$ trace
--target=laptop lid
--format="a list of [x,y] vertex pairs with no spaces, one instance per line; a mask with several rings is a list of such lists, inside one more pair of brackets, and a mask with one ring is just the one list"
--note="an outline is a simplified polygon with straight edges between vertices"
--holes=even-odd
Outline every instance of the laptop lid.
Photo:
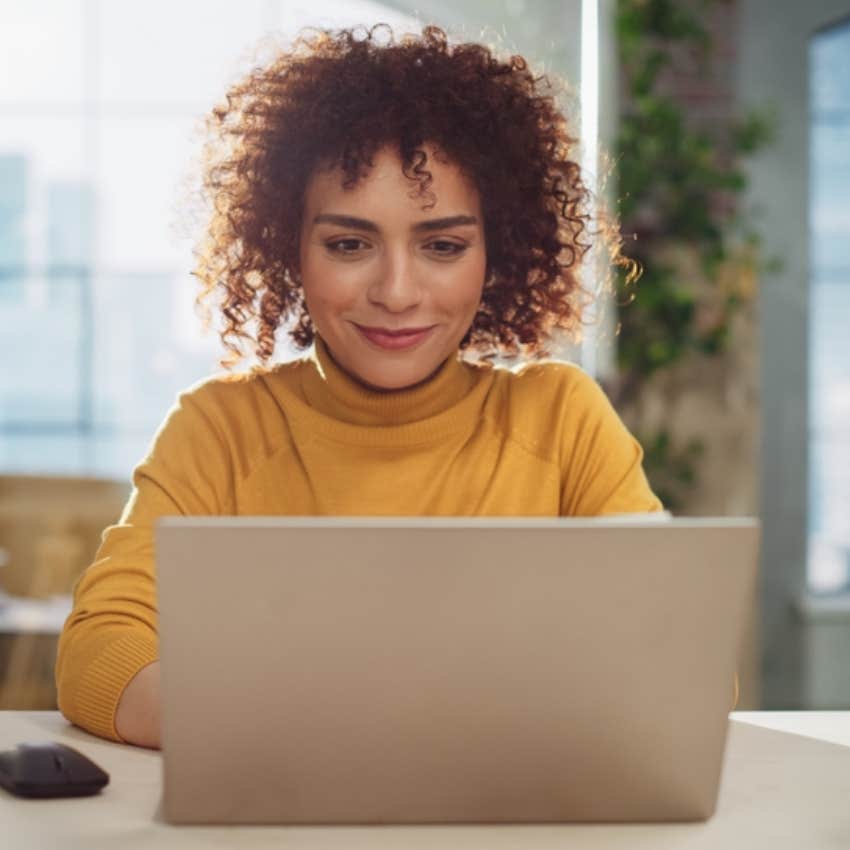
[[742,626],[755,589],[758,525],[754,520],[673,519],[665,523],[610,519],[168,518],[159,521],[156,534],[160,621],[165,817],[179,823],[454,823],[697,820],[709,817],[715,808]]

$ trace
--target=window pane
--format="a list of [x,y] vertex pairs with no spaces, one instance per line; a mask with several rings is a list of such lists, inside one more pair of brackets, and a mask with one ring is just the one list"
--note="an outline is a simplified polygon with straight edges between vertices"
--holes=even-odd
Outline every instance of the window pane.
[[6,435],[0,441],[0,466],[4,473],[41,474],[57,474],[78,475],[86,472],[91,468],[88,451],[91,447],[91,441],[81,433],[69,432],[27,430],[16,432],[12,438]]
[[[25,118],[4,116],[0,122],[0,266],[39,265],[68,260],[70,256],[79,257],[79,251],[69,249],[69,227],[85,229],[84,218],[92,213],[82,208],[92,204],[92,190],[83,170],[83,126],[81,118]],[[73,216],[66,215],[71,206],[73,210]]]
[[81,0],[27,0],[27,2],[9,2],[4,5],[0,30],[0,104],[7,106],[14,104],[30,107],[51,105],[60,107],[83,104],[84,56],[84,36],[89,20],[84,13],[84,7],[92,5]]
[[841,590],[850,585],[850,336],[846,333],[850,315],[850,20],[816,35],[811,46],[811,92],[812,118],[810,130],[811,268],[810,294],[809,409],[809,542],[808,585],[817,593]]
[[102,59],[98,99],[101,104],[147,105],[159,108],[179,106],[204,109],[222,97],[227,85],[243,66],[242,54],[254,45],[263,32],[267,3],[263,0],[182,0],[148,0],[144,3],[106,2],[99,4],[102,47]]
[[289,36],[306,26],[325,27],[335,28],[347,26],[372,25],[379,23],[389,23],[396,35],[410,31],[419,31],[421,26],[413,15],[407,15],[397,10],[370,0],[315,0],[317,2],[281,3],[280,28]]
[[87,325],[88,282],[84,273],[57,273],[49,274],[0,277],[0,320],[4,326],[0,338],[0,362],[12,365],[3,369],[0,392],[0,443],[26,430],[49,429],[56,426],[74,427],[86,415],[85,380],[87,334],[92,330]]
[[[188,315],[182,300],[195,294],[185,286],[183,276],[168,271],[153,272],[102,273],[96,280],[94,385],[96,389],[94,404],[96,426],[101,429],[134,430],[151,435],[174,401],[179,391],[217,370],[218,345],[212,337],[206,340],[201,336],[200,321],[194,314]],[[193,345],[184,344],[187,338],[199,341]],[[189,326],[177,329],[176,324],[184,322]]]
[[183,183],[192,159],[200,154],[200,141],[192,138],[195,117],[187,116],[128,118],[103,118],[98,124],[96,149],[98,153],[97,174],[99,213],[96,263],[99,267],[140,270],[179,266],[189,272],[191,260],[191,245],[177,237],[175,228]]
[[86,254],[91,245],[92,187],[83,177],[82,128],[81,119],[7,117],[0,124],[0,320],[4,328],[0,340],[0,355],[5,366],[0,375],[0,454],[16,459],[15,443],[24,430],[76,428],[85,412],[85,396],[83,392],[87,293]]

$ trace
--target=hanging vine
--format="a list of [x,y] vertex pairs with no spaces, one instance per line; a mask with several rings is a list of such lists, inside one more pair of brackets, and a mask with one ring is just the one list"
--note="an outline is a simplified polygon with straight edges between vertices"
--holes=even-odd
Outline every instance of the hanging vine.
[[704,446],[699,439],[675,436],[666,428],[650,430],[642,420],[640,402],[650,380],[692,358],[720,358],[733,342],[734,316],[755,297],[758,276],[765,266],[753,213],[745,209],[741,199],[747,184],[745,163],[773,139],[773,121],[768,111],[752,111],[743,115],[705,120],[676,93],[676,74],[697,72],[709,80],[717,69],[716,45],[706,22],[712,7],[730,0],[618,0],[616,26],[621,74],[621,108],[615,168],[620,219],[628,254],[640,264],[643,272],[634,286],[621,280],[618,341],[618,377],[605,385],[615,406],[622,409],[645,449],[645,466],[652,485],[667,506],[676,510],[697,485]]

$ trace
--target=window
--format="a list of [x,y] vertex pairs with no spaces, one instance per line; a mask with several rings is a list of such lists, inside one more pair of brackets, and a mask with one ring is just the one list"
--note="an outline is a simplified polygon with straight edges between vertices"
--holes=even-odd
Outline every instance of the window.
[[850,323],[850,18],[817,33],[810,47],[811,113],[810,136],[810,205],[811,248],[810,257],[809,394],[809,479],[808,586],[815,594],[849,589],[850,581],[850,333],[847,328]]
[[[435,21],[456,37],[501,42],[573,81],[578,78],[579,11],[595,12],[597,0],[565,5],[558,0],[541,0],[531,13],[517,0],[487,4],[431,2],[381,4],[375,0],[200,0],[128,2],[85,0],[35,0],[8,6],[0,30],[0,352],[0,472],[53,473],[127,478],[180,390],[218,370],[219,343],[214,334],[203,336],[193,308],[197,282],[190,276],[192,237],[181,236],[178,203],[200,148],[200,121],[229,85],[264,55],[263,35],[289,37],[305,25],[338,26],[386,21],[399,32],[419,28],[414,13]],[[286,359],[295,353],[283,347],[276,357]]]
[[383,20],[403,31],[416,26],[413,18],[369,0],[315,0],[301,4],[280,0],[201,0],[106,3],[89,0],[36,0],[7,7],[0,30],[0,356],[0,471],[102,475],[126,479],[179,391],[218,369],[219,343],[213,334],[204,337],[194,312],[195,280],[190,276],[192,240],[180,235],[178,213],[181,188],[200,149],[199,122],[232,81],[253,64],[257,45],[266,33],[287,37],[305,25],[338,26]]

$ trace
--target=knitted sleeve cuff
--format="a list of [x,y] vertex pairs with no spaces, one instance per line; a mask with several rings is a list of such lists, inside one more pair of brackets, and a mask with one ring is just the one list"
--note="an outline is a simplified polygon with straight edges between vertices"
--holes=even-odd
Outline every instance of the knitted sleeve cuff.
[[[118,704],[126,686],[142,668],[157,660],[159,655],[157,637],[149,632],[111,630],[86,644],[85,658],[73,659],[77,663],[65,664],[65,682],[58,682],[59,707],[65,717],[75,724],[98,736],[123,743],[115,728],[115,716]],[[69,668],[83,664],[84,668],[75,676]]]

